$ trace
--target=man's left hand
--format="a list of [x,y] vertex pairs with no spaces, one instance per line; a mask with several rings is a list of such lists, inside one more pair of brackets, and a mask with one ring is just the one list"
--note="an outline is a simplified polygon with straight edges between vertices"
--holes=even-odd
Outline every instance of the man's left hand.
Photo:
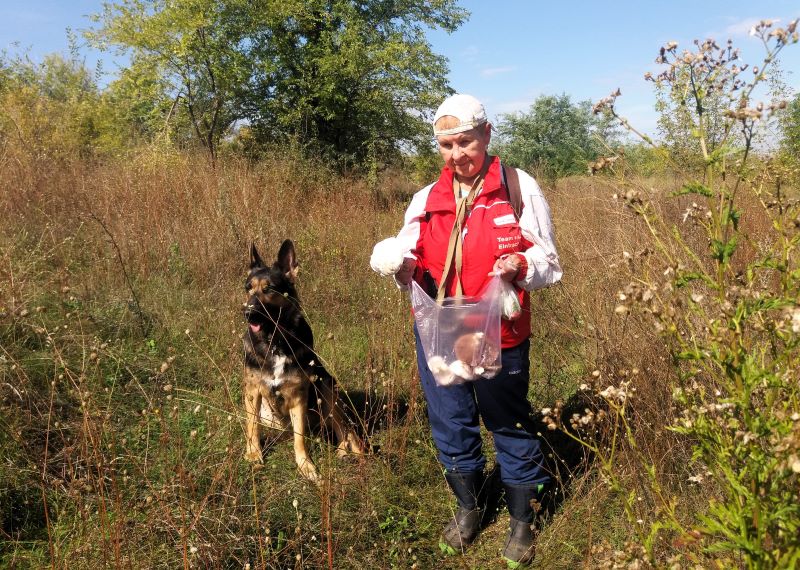
[[496,260],[493,270],[488,274],[491,276],[495,276],[499,275],[505,282],[512,282],[516,280],[518,276],[522,262],[518,254],[513,254],[506,257]]

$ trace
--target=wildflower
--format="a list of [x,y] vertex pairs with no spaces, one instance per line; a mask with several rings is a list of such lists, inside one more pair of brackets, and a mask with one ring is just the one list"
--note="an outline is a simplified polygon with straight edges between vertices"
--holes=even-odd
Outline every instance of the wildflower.
[[791,317],[791,327],[793,333],[800,333],[800,307],[796,307],[792,312]]
[[627,392],[623,389],[619,389],[613,386],[608,386],[606,389],[600,392],[600,396],[601,396],[607,400],[616,400],[620,402],[620,403],[624,403],[627,397]]

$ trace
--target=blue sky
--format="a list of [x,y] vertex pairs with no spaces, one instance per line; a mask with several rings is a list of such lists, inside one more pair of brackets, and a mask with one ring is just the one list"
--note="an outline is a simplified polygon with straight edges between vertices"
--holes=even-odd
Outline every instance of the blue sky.
[[[800,16],[800,4],[795,0],[673,0],[662,2],[625,0],[598,2],[579,1],[491,0],[463,0],[459,3],[472,13],[469,21],[451,35],[436,30],[428,34],[435,51],[449,58],[451,84],[457,91],[471,93],[483,101],[490,116],[527,109],[538,95],[568,93],[575,101],[600,99],[618,87],[623,91],[617,108],[641,129],[653,134],[656,120],[652,84],[644,81],[644,72],[656,70],[655,58],[661,45],[674,40],[682,47],[690,47],[692,39],[712,37],[724,41],[731,37],[742,50],[744,61],[759,65],[763,52],[759,41],[746,33],[761,18],[778,19],[784,24]],[[12,53],[26,48],[33,58],[67,50],[67,27],[77,30],[90,26],[87,16],[100,10],[103,0],[0,0],[0,48]],[[785,80],[795,92],[800,92],[800,43],[786,48],[781,63]],[[123,59],[107,54],[84,52],[87,64],[93,67],[99,56],[106,72],[113,72]]]

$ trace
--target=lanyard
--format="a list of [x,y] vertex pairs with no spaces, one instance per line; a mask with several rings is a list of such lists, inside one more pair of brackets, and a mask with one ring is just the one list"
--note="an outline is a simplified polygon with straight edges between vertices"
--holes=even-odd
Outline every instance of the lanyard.
[[456,297],[464,296],[460,277],[463,259],[463,232],[467,211],[472,208],[475,196],[479,193],[483,186],[484,180],[490,161],[488,155],[484,161],[484,165],[466,197],[459,198],[460,192],[460,186],[454,172],[453,181],[453,190],[456,201],[456,215],[448,246],[444,269],[437,293],[437,303],[442,304],[445,297],[447,282],[454,264],[454,270],[456,282]]

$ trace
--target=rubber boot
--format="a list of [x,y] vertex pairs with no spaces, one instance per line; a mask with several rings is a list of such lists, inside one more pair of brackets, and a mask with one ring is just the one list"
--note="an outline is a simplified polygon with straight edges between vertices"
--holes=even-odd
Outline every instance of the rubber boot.
[[452,519],[443,531],[439,545],[442,552],[451,555],[463,552],[467,546],[473,542],[479,533],[484,511],[479,497],[484,480],[483,472],[454,472],[445,474],[446,479],[457,500],[458,508]]
[[533,502],[536,501],[541,491],[541,486],[522,486],[506,484],[505,487],[507,503],[510,516],[510,531],[502,554],[509,568],[514,569],[526,567],[533,561],[535,554],[534,534],[533,529],[534,511]]

